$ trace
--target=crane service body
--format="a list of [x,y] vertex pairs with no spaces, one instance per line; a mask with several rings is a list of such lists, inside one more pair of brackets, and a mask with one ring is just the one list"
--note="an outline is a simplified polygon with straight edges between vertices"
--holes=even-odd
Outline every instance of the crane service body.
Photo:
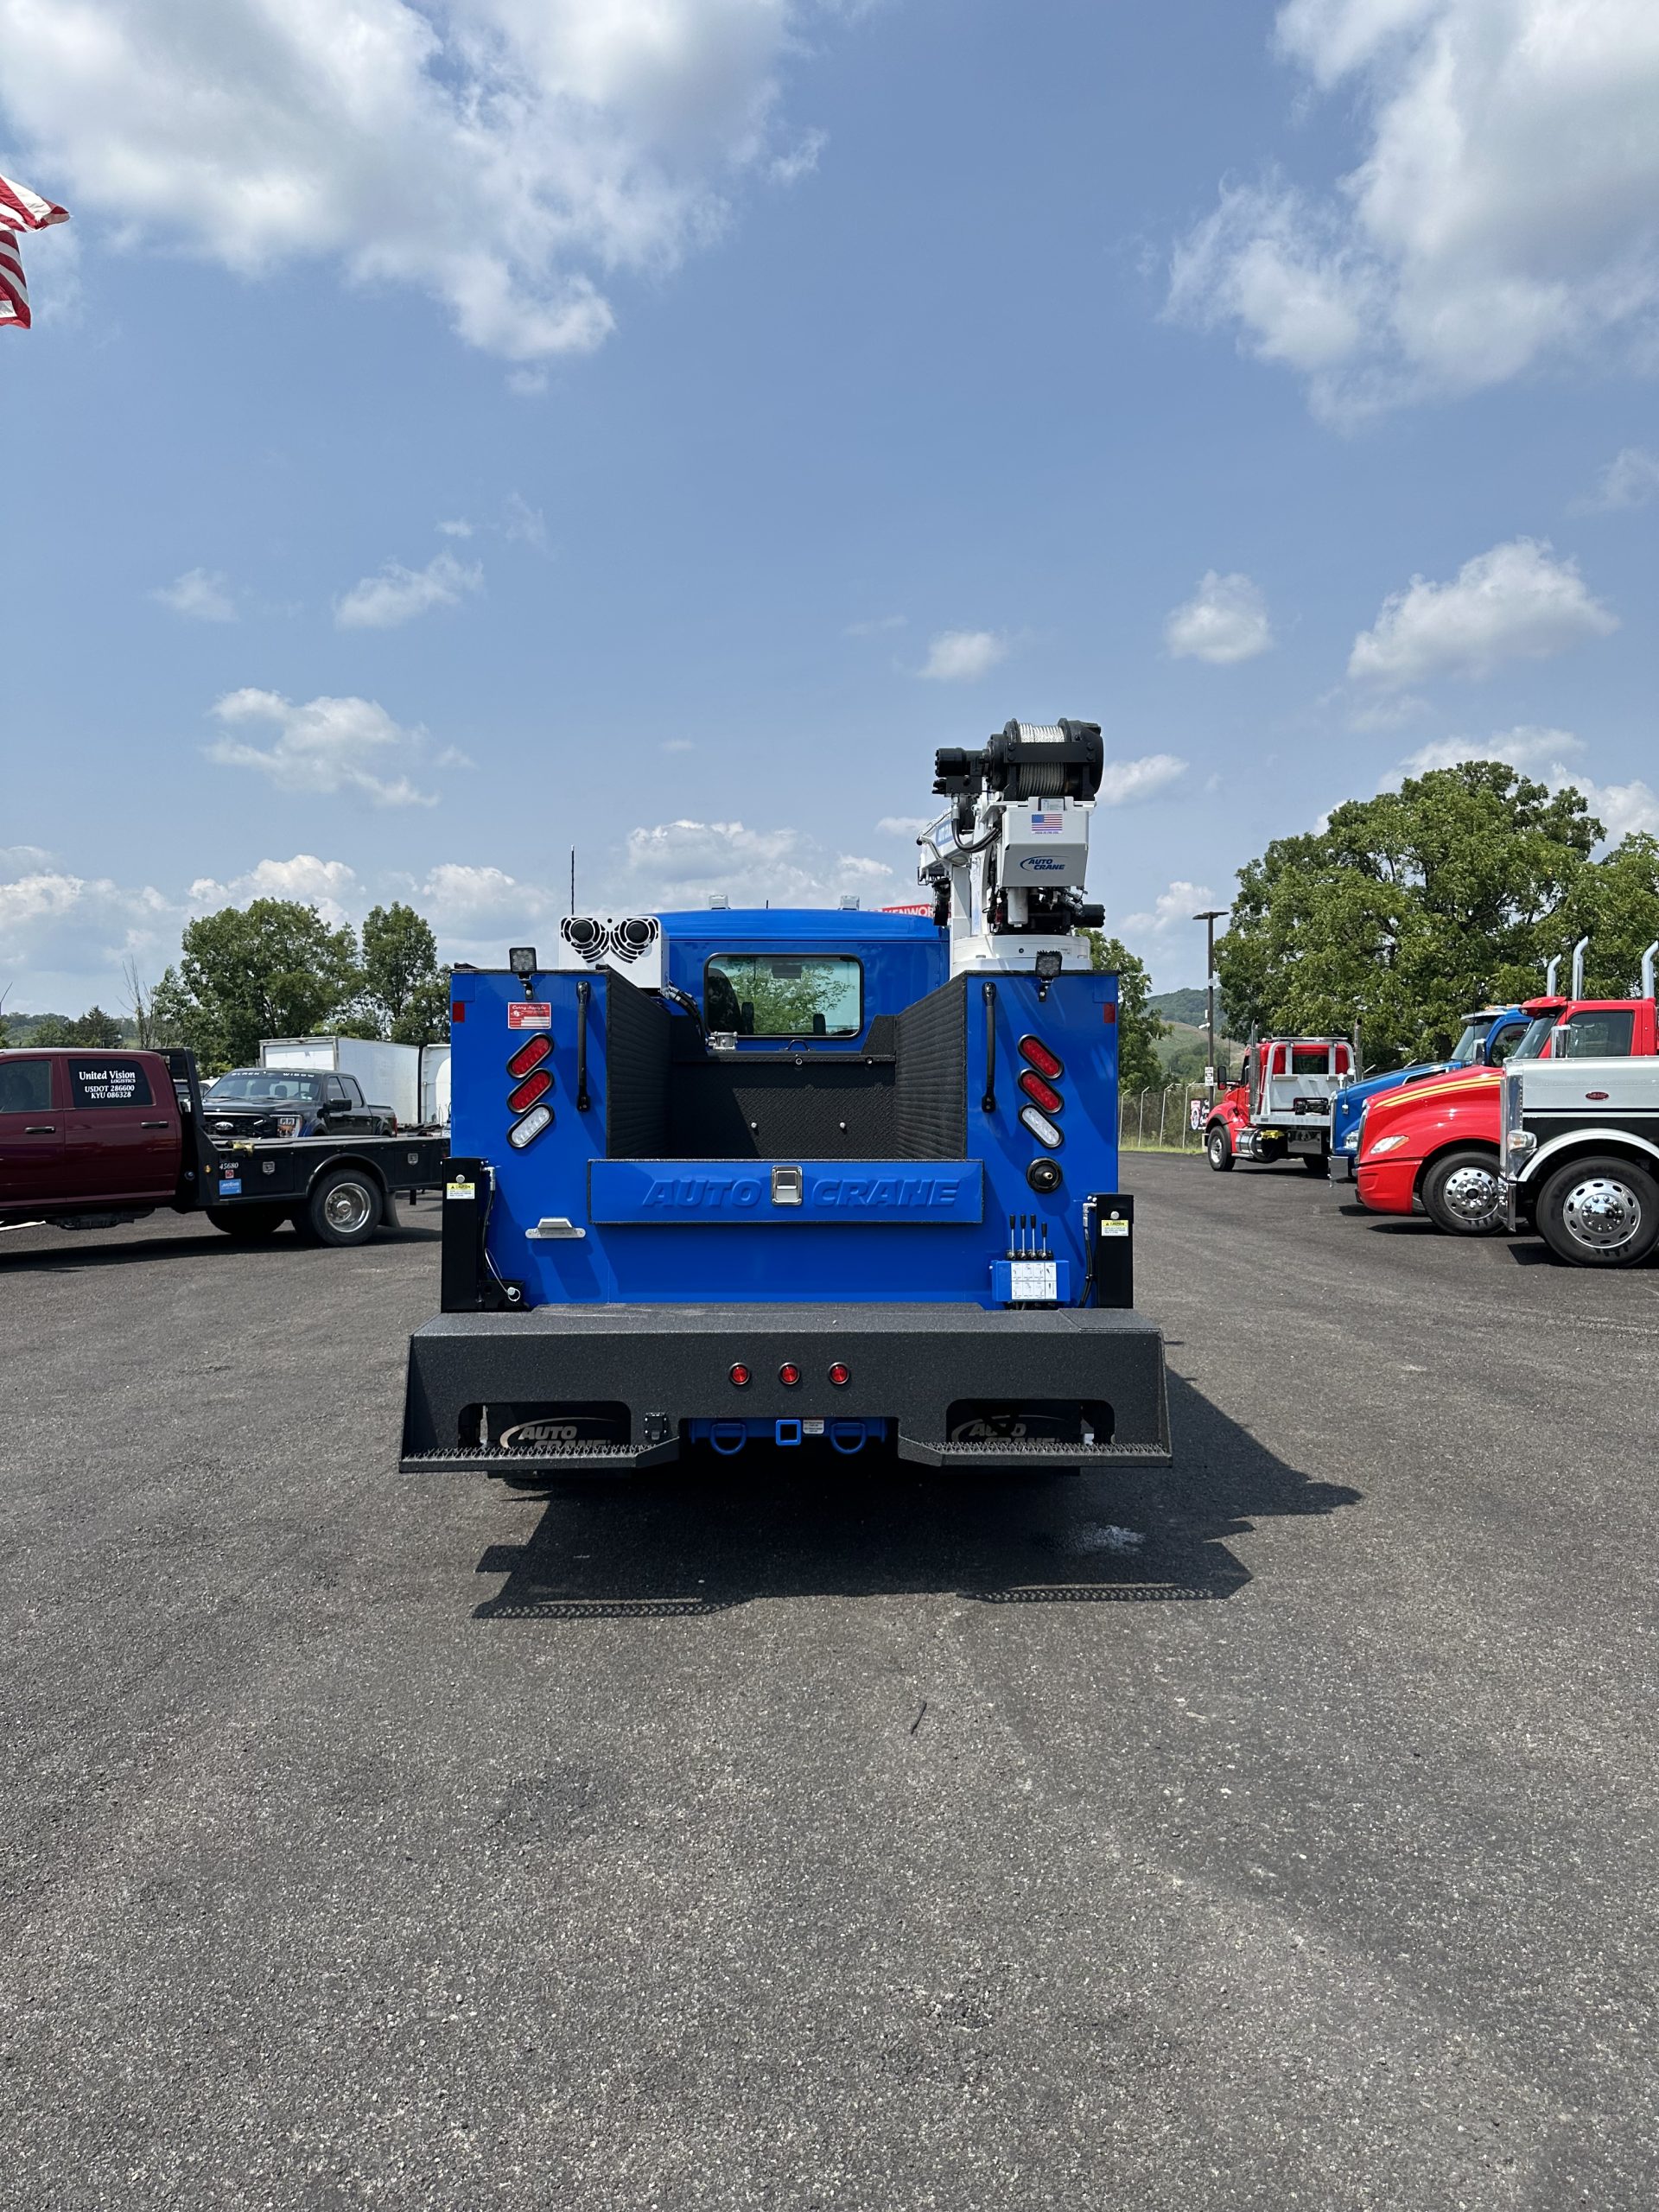
[[564,920],[552,955],[516,947],[505,970],[457,969],[452,1003],[453,1153],[444,1208],[442,1313],[411,1338],[402,1464],[409,1471],[622,1472],[760,1442],[849,1454],[876,1443],[926,1466],[1013,1463],[1073,1467],[1169,1456],[1162,1335],[1132,1308],[1133,1200],[1116,1191],[1117,978],[1091,971],[1082,890],[1103,753],[1096,726],[1010,724],[980,753],[941,752],[935,788],[949,804],[920,842],[931,912],[752,909]]

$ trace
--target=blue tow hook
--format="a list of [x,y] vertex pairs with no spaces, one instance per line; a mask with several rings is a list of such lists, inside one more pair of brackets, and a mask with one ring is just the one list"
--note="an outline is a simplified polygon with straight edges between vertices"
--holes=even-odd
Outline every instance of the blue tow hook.
[[834,1421],[830,1423],[828,1433],[830,1440],[835,1451],[845,1456],[852,1456],[861,1451],[868,1441],[868,1427],[862,1421]]
[[734,1456],[741,1452],[748,1440],[747,1427],[743,1421],[732,1421],[714,1422],[709,1430],[709,1442],[715,1451],[723,1456]]

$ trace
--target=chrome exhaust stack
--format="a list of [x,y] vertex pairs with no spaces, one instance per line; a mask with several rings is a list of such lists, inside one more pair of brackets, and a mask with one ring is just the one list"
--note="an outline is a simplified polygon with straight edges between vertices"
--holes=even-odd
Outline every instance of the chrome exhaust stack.
[[1547,965],[1544,995],[1550,998],[1557,995],[1557,985],[1561,956],[1552,957]]
[[1584,979],[1585,960],[1590,938],[1586,936],[1579,940],[1573,948],[1572,961],[1571,998],[1575,1001],[1582,1000],[1584,994]]
[[1655,970],[1656,957],[1659,955],[1659,940],[1656,940],[1643,952],[1641,966],[1641,996],[1652,1001],[1656,996],[1656,978]]

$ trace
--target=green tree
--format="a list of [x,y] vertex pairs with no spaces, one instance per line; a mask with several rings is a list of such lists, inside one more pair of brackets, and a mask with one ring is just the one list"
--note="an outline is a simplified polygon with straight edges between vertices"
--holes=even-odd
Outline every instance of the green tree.
[[375,1026],[359,1032],[414,1045],[441,1041],[448,1036],[448,970],[439,970],[435,935],[429,925],[410,905],[397,902],[372,909],[361,925],[363,988],[355,1013]]
[[[1622,997],[1639,988],[1641,956],[1659,937],[1659,839],[1647,833],[1633,833],[1584,874],[1561,914],[1560,941],[1552,950],[1564,951],[1582,936],[1590,938],[1586,957],[1586,989],[1591,996]],[[1568,971],[1564,965],[1561,982],[1565,987]]]
[[1443,1052],[1456,1039],[1467,1011],[1488,1000],[1524,996],[1541,989],[1544,960],[1559,949],[1595,873],[1591,855],[1603,831],[1576,789],[1552,792],[1501,762],[1479,760],[1408,780],[1400,791],[1338,806],[1322,830],[1276,841],[1242,870],[1230,926],[1217,944],[1217,969],[1236,1027],[1288,1033],[1347,1033],[1357,1025],[1367,1064],[1376,1067]]
[[1157,1040],[1166,1033],[1166,1025],[1149,1008],[1150,980],[1144,964],[1117,939],[1091,930],[1088,931],[1093,970],[1116,975],[1120,984],[1117,1018],[1119,1084],[1122,1091],[1163,1088],[1166,1078],[1156,1047]]
[[215,1072],[256,1059],[262,1038],[307,1034],[358,998],[363,982],[353,932],[347,927],[330,929],[313,906],[292,901],[260,899],[245,908],[228,907],[192,921],[184,931],[180,963],[167,971],[153,995],[157,1038],[189,1044],[207,1071]]
[[44,1046],[86,1046],[105,1050],[118,1047],[125,1041],[125,1032],[120,1021],[95,1004],[82,1015],[73,1018],[48,1014],[35,1024],[29,1040],[32,1045]]
[[448,1041],[451,1033],[452,969],[446,964],[413,985],[397,1017],[391,1025],[391,1040],[404,1044],[424,1045]]

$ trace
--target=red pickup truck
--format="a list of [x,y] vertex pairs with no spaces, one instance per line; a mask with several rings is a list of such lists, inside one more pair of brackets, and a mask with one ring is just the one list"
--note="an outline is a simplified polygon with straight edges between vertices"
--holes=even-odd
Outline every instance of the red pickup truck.
[[395,1221],[395,1193],[440,1186],[448,1139],[366,1135],[213,1143],[204,1127],[201,1095],[194,1056],[188,1052],[60,1048],[0,1051],[0,1224],[43,1220],[66,1229],[110,1227],[161,1209],[204,1212],[213,1224],[239,1242],[268,1236],[289,1220],[308,1240],[332,1245],[365,1242],[383,1221]]

